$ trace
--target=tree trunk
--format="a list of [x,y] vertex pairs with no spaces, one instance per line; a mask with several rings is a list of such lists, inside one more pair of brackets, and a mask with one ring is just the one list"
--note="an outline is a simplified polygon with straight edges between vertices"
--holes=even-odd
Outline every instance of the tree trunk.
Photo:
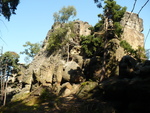
[[3,106],[5,106],[7,98],[7,80],[6,80],[4,93],[4,97]]
[[106,76],[106,65],[107,57],[106,59],[107,53],[107,41],[108,43],[107,37],[108,23],[108,19],[106,16],[105,20],[104,29],[105,32],[104,37],[104,51],[102,63],[102,70],[100,79],[100,83],[105,77],[106,79],[107,74]]
[[68,51],[67,63],[69,60],[69,42],[68,44],[68,48],[67,53]]
[[[4,80],[3,89],[4,87],[3,92],[3,106],[5,106],[7,97],[7,85],[8,79],[7,74],[6,70],[7,72],[7,63],[5,67],[4,78]],[[5,78],[6,76],[6,80]]]

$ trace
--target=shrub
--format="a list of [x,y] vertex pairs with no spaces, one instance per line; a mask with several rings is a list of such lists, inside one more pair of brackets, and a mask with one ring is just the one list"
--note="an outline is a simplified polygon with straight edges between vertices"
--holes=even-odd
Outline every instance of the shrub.
[[[63,46],[67,44],[65,43],[69,43],[69,39],[70,37],[74,37],[75,36],[73,32],[74,30],[74,23],[72,22],[68,23],[66,23],[62,25],[62,27],[56,29],[50,34],[48,42],[47,50],[51,52],[55,51],[62,47]],[[71,30],[71,31],[69,34],[68,32]]]
[[124,40],[123,39],[120,43],[120,46],[124,48],[125,52],[127,52],[127,54],[131,54],[134,55],[135,53],[136,52],[128,42]]
[[48,43],[49,43],[47,49],[48,51],[52,51],[53,49],[53,51],[59,49],[62,45],[63,39],[67,32],[67,30],[63,28],[59,28],[57,29],[53,32],[51,33],[49,38]]
[[83,53],[87,56],[90,57],[94,55],[95,52],[96,54],[96,50],[97,51],[103,46],[102,39],[101,37],[94,37],[94,35],[90,35],[88,36],[82,36],[81,39],[81,44]]

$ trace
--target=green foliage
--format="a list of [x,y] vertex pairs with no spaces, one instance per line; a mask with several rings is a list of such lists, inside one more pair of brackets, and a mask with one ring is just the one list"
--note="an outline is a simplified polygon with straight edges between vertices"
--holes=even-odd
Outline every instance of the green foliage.
[[114,32],[119,38],[122,33],[122,27],[119,22],[114,22]]
[[5,52],[0,58],[0,62],[1,60],[0,65],[2,66],[2,70],[5,70],[6,67],[7,71],[8,74],[12,72],[12,71],[17,72],[19,70],[18,67],[19,55],[18,54],[14,52],[8,51],[9,52]]
[[68,30],[64,28],[59,28],[57,29],[53,32],[51,33],[48,41],[49,45],[48,44],[47,50],[50,51],[58,50],[63,44],[62,45],[63,40],[66,35]]
[[96,28],[92,27],[87,28],[91,31],[91,35],[93,35],[95,31],[95,29]]
[[71,16],[74,17],[75,17],[77,13],[75,7],[73,6],[69,6],[67,7],[63,7],[59,12],[55,12],[53,15],[54,21],[56,22],[60,22],[64,23],[68,21]]
[[139,46],[138,45],[138,49],[134,50],[130,44],[124,40],[123,39],[120,43],[120,46],[124,48],[125,52],[128,54],[130,54],[134,57],[140,62],[146,59],[147,58],[145,53],[145,49],[143,47]]
[[104,20],[99,21],[94,27],[95,31],[95,32],[103,30],[104,24]]
[[103,12],[104,12],[103,14],[99,14],[98,17],[102,19],[95,25],[95,31],[103,30],[105,26],[104,27],[104,23],[105,23],[107,19],[108,25],[111,20],[113,24],[113,28],[112,28],[114,33],[113,34],[119,37],[120,37],[120,36],[122,32],[122,28],[119,22],[121,21],[122,17],[123,17],[126,10],[126,7],[122,7],[115,2],[117,1],[111,0],[105,0],[104,2],[105,6],[102,8],[104,9]]
[[144,47],[138,46],[138,50],[137,48],[135,56],[138,61],[145,61],[143,60],[147,59],[146,53]]
[[94,27],[89,27],[88,29],[92,31],[94,31]]
[[102,42],[102,38],[100,37],[94,37],[94,35],[90,35],[88,36],[82,36],[81,38],[81,42],[82,50],[84,53],[83,54],[89,57],[93,56],[95,52],[99,49],[104,46]]
[[59,13],[55,12],[53,15],[53,18],[55,22],[60,22],[60,17]]
[[104,12],[108,12],[107,11],[109,12],[109,14],[107,13],[106,16],[111,16],[112,20],[115,22],[120,22],[122,17],[123,17],[124,14],[126,10],[126,7],[121,7],[120,5],[116,4],[116,1],[112,0],[106,0],[103,2],[107,5],[104,6]]
[[[73,31],[74,31],[74,23],[72,22],[68,22],[70,23],[66,23],[60,28],[55,29],[50,35],[49,37],[47,49],[48,51],[52,52],[57,50],[68,43],[69,43],[69,39],[70,37],[74,37],[75,35]],[[71,33],[68,34],[68,30],[69,32],[71,29]]]
[[10,18],[11,14],[15,14],[15,10],[16,10],[19,3],[19,0],[1,0],[0,3],[0,15],[1,17],[1,13],[6,19],[10,20]]
[[29,57],[33,58],[40,50],[41,48],[41,44],[39,43],[32,43],[28,41],[25,43],[26,44],[22,46],[26,48],[23,52],[20,52],[20,54],[24,54],[28,56]]
[[123,40],[120,42],[120,46],[123,47],[125,51],[129,54],[135,54],[135,52],[136,52],[128,42],[124,40]]
[[28,57],[25,57],[25,62],[28,63],[29,63],[40,50],[41,48],[41,44],[39,43],[32,43],[28,41],[22,46],[26,48],[23,52],[20,52],[20,54],[24,54]]

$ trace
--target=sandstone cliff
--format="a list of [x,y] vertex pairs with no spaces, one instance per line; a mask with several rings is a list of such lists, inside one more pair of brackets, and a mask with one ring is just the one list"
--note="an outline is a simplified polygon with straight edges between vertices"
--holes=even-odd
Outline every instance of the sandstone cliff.
[[[99,77],[102,69],[101,60],[99,57],[94,57],[89,59],[85,58],[82,57],[80,53],[81,48],[80,41],[81,41],[80,36],[86,36],[91,34],[91,32],[88,28],[92,26],[87,23],[88,22],[78,21],[74,21],[74,31],[69,30],[68,34],[67,32],[68,37],[71,32],[75,32],[75,37],[69,37],[69,44],[67,44],[62,47],[58,50],[52,53],[47,50],[48,42],[49,38],[53,32],[59,28],[63,28],[65,25],[60,23],[56,23],[52,26],[51,30],[49,30],[43,43],[43,46],[41,50],[35,57],[31,64],[29,66],[22,78],[22,89],[21,93],[27,92],[25,93],[27,93],[31,91],[37,87],[41,85],[46,86],[53,87],[56,92],[57,93],[61,92],[60,91],[64,86],[63,84],[67,82],[72,83],[79,83],[85,81],[88,77],[86,76],[94,76]],[[142,33],[140,32],[143,30],[142,19],[139,18],[137,14],[126,12],[124,17],[121,22],[122,25],[125,25],[123,36],[123,39],[130,43],[133,47],[133,48],[137,49],[139,45],[143,45],[143,42],[144,38]],[[111,39],[108,45],[108,50],[111,57],[110,58],[107,65],[108,70],[107,73],[109,75],[113,73],[114,75],[118,75],[119,74],[118,67],[118,60],[119,62],[124,55],[125,55],[124,50],[120,45],[120,41],[117,39]],[[14,100],[18,97],[16,96],[18,95],[14,96]],[[110,70],[110,65],[113,66]],[[128,19],[129,15],[132,16]],[[110,71],[113,70],[114,72]]]
[[[144,34],[142,33],[143,29],[143,20],[137,15],[139,14],[128,12],[127,11],[124,15],[124,16],[121,21],[122,22],[120,22],[123,28],[123,32],[121,38],[121,40],[125,40],[126,41],[131,45],[134,50],[138,50],[140,46],[141,47],[144,48]],[[115,54],[117,60],[120,61],[123,56],[127,54],[125,53],[124,49],[120,46],[120,40],[114,39],[116,40],[115,43],[117,43],[118,47],[116,50],[116,54],[115,52],[116,56]]]
[[[52,53],[49,53],[49,51],[47,51],[48,41],[51,34],[53,32],[57,29],[62,27],[65,25],[60,23],[55,23],[52,27],[52,29],[48,32],[43,44],[43,48],[41,50],[35,57],[31,64],[29,66],[24,75],[22,75],[23,77],[22,83],[24,84],[22,88],[22,92],[30,92],[32,89],[41,84],[45,86],[50,86],[50,87],[54,86],[58,88],[55,89],[59,90],[60,88],[60,84],[62,81],[62,80],[76,83],[80,82],[84,80],[84,78],[82,70],[82,66],[83,60],[82,56],[79,55],[80,51],[80,37],[81,35],[85,36],[90,35],[91,31],[87,28],[91,27],[87,22],[77,21],[74,22],[76,37],[70,38],[69,39],[70,46],[69,47],[69,55],[68,52],[66,49],[68,49],[68,45],[65,45],[56,52]],[[68,61],[68,54],[69,56],[71,60]]]
[[122,19],[121,23],[124,28],[123,37],[123,39],[127,41],[131,46],[132,44],[133,49],[138,49],[138,46],[144,47],[144,34],[141,32],[144,30],[143,27],[143,21],[140,17],[139,19],[139,15],[135,13],[126,12],[123,18]]
[[[88,112],[93,113],[97,112],[104,113],[110,113],[114,112],[119,113],[127,113],[131,112],[134,113],[149,112],[149,94],[150,80],[149,76],[150,70],[150,61],[146,61],[143,63],[139,63],[133,58],[125,53],[123,48],[120,45],[120,39],[116,38],[110,38],[107,44],[106,50],[96,51],[99,52],[90,57],[85,57],[81,51],[81,36],[87,36],[93,34],[88,28],[92,26],[86,22],[80,21],[73,21],[74,29],[66,28],[68,29],[66,34],[67,40],[65,44],[55,51],[51,52],[47,48],[49,44],[49,40],[51,36],[57,29],[65,27],[65,23],[56,23],[52,26],[51,30],[49,30],[43,43],[43,46],[40,52],[36,55],[34,59],[27,69],[18,78],[20,90],[13,96],[12,101],[20,101],[19,105],[14,105],[17,103],[13,103],[12,108],[3,110],[7,112],[11,111],[18,112],[17,107],[21,107],[20,112],[30,111],[33,112],[58,112],[56,113],[66,112],[83,113]],[[123,38],[122,40],[126,40],[135,49],[137,49],[139,45],[143,46],[144,35],[141,33],[143,29],[142,21],[137,14],[126,12],[121,22],[124,27]],[[102,62],[104,58],[101,51],[107,51],[107,60],[105,65],[107,78],[103,81],[99,81],[103,65]],[[72,31],[76,34],[71,37]],[[143,103],[144,103],[144,107],[141,107]],[[33,109],[30,107],[33,106]]]

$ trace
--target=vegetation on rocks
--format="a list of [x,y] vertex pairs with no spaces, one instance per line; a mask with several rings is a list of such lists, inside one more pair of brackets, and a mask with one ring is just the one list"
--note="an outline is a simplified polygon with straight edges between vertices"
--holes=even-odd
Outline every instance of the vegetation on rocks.
[[101,51],[104,46],[102,40],[102,38],[100,37],[95,37],[94,35],[90,35],[88,36],[82,36],[81,39],[81,43],[83,54],[87,57],[92,57],[97,54],[96,53],[96,52],[100,52],[100,49]]
[[58,12],[56,12],[53,14],[54,22],[59,22],[63,23],[68,22],[69,19],[72,15],[72,18],[76,16],[77,12],[74,6],[67,6],[69,7],[64,7]]
[[135,58],[140,62],[146,59],[145,51],[143,47],[140,46],[139,45],[137,50],[134,50],[130,44],[125,40],[123,40],[120,42],[120,46],[124,48],[126,54],[131,55]]
[[98,17],[100,17],[101,21],[100,19],[99,23],[96,24],[94,28],[95,28],[95,31],[99,31],[103,30],[101,31],[105,30],[104,31],[109,29],[113,29],[112,33],[117,36],[120,37],[120,36],[122,32],[122,25],[121,27],[120,22],[122,18],[123,17],[126,10],[126,7],[122,7],[115,2],[117,1],[111,0],[105,0],[104,2],[105,6],[103,7],[104,11],[103,11],[104,13],[103,14],[99,14]]
[[49,37],[48,42],[47,51],[53,52],[58,50],[59,49],[63,46],[67,44],[68,42],[69,44],[69,38],[71,38],[75,36],[74,29],[74,23],[72,22],[68,22],[70,23],[66,23],[64,24],[60,27],[54,30],[55,31],[51,33]]
[[[149,75],[150,71],[150,61],[141,60],[145,57],[143,48],[139,46],[138,50],[134,50],[130,44],[125,40],[121,39],[122,29],[120,22],[126,10],[126,7],[121,7],[113,0],[104,0],[103,14],[99,14],[100,20],[94,27],[84,28],[88,26],[87,22],[76,21],[72,22],[68,22],[69,18],[76,15],[76,10],[72,7],[64,8],[57,13],[54,13],[54,20],[55,22],[48,34],[43,45],[44,46],[24,74],[21,79],[17,79],[18,83],[22,83],[19,93],[15,94],[9,103],[4,107],[0,107],[0,113],[6,113],[10,112],[15,113],[64,113],[149,113],[150,111],[149,104],[150,94],[149,90],[150,86],[150,79]],[[90,28],[91,32],[87,32]],[[84,34],[81,37],[80,34]],[[56,52],[58,54],[52,54]]]
[[64,46],[62,45],[66,43],[64,43],[62,44],[63,41],[67,39],[63,38],[66,36],[68,30],[64,28],[60,28],[56,29],[53,33],[52,32],[49,38],[48,44],[49,42],[49,44],[47,48],[48,51],[54,51],[58,50],[61,46]]
[[135,51],[132,47],[127,41],[123,40],[120,42],[120,46],[124,48],[124,49],[127,54],[131,54],[134,55],[135,53]]

